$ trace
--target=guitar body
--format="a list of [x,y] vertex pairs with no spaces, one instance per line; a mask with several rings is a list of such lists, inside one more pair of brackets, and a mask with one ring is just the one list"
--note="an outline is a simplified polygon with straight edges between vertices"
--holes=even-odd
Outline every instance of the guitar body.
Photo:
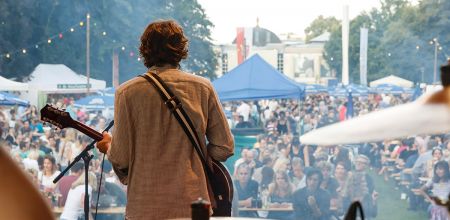
[[[226,167],[218,161],[212,160],[212,170],[208,169],[207,173],[212,192],[213,192],[217,207],[213,207],[213,216],[231,216],[232,201],[234,192],[232,179]],[[74,128],[94,139],[97,141],[103,140],[102,134],[87,126],[77,121],[72,119],[68,113],[50,105],[47,105],[41,109],[41,120],[52,124],[62,129],[69,127]]]
[[213,208],[213,216],[231,216],[232,203],[234,190],[233,187],[232,179],[226,167],[220,162],[212,160],[212,165],[213,173],[209,177],[211,184],[212,191],[214,192],[214,196],[216,201],[217,207]]

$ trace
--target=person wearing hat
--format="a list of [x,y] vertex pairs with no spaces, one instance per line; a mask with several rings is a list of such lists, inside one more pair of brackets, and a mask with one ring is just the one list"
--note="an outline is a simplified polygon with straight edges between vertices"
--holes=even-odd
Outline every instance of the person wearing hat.
[[372,218],[376,217],[377,213],[377,200],[378,194],[375,190],[374,182],[371,176],[367,174],[366,170],[371,161],[367,156],[359,154],[355,159],[355,170],[353,174],[349,179],[349,184],[347,184],[347,193],[346,198],[344,203],[344,207],[348,207],[351,203],[357,201],[361,202],[364,210],[368,218]]

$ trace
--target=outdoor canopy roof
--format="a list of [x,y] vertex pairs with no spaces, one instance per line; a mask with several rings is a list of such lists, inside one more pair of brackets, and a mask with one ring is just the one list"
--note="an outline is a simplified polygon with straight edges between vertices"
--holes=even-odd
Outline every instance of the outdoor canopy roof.
[[414,83],[410,81],[394,75],[390,75],[383,78],[370,82],[370,86],[373,87],[375,87],[381,84],[390,84],[402,87],[409,88],[410,88],[414,86]]
[[[40,91],[59,93],[75,93],[86,92],[87,88],[87,77],[83,75],[78,74],[66,66],[62,64],[39,64],[31,74],[30,76],[31,80],[27,83],[30,85],[30,88],[34,88]],[[90,83],[90,89],[93,91],[105,89],[107,83],[103,80],[99,80],[90,78],[89,85]]]
[[221,101],[242,100],[274,99],[286,98],[301,99],[304,95],[304,86],[298,84],[279,72],[264,60],[257,54],[255,54],[244,62],[221,77],[213,82],[213,85],[217,92]]
[[0,76],[0,91],[27,91],[29,88],[27,83],[23,83],[10,80]]

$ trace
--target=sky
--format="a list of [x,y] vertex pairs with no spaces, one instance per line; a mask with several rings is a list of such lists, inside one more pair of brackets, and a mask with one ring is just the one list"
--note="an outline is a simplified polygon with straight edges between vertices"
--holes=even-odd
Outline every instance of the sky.
[[218,44],[231,43],[236,33],[236,27],[252,27],[256,26],[256,21],[259,17],[259,26],[270,30],[276,34],[293,33],[304,36],[304,31],[314,19],[321,15],[326,17],[333,16],[340,20],[342,19],[342,11],[344,3],[349,3],[349,17],[354,18],[363,11],[369,11],[374,7],[380,8],[380,0],[223,0],[198,0],[199,4],[204,8],[207,16],[215,26],[212,31],[213,42]]

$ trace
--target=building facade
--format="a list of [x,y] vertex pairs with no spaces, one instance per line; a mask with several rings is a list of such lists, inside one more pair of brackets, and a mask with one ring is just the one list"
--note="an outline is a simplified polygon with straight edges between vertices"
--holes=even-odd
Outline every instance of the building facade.
[[[293,38],[289,36],[282,40],[272,32],[266,29],[257,26],[252,28],[246,28],[238,29],[238,35],[231,44],[219,45],[215,45],[215,50],[219,57],[219,67],[216,71],[216,75],[220,76],[238,66],[243,57],[248,58],[254,54],[258,54],[275,68],[279,71],[295,81],[310,84],[320,84],[327,85],[330,80],[335,80],[335,77],[323,57],[324,46],[329,38],[330,33],[325,33],[311,40],[307,43],[297,38]],[[252,39],[251,41],[246,39]]]

